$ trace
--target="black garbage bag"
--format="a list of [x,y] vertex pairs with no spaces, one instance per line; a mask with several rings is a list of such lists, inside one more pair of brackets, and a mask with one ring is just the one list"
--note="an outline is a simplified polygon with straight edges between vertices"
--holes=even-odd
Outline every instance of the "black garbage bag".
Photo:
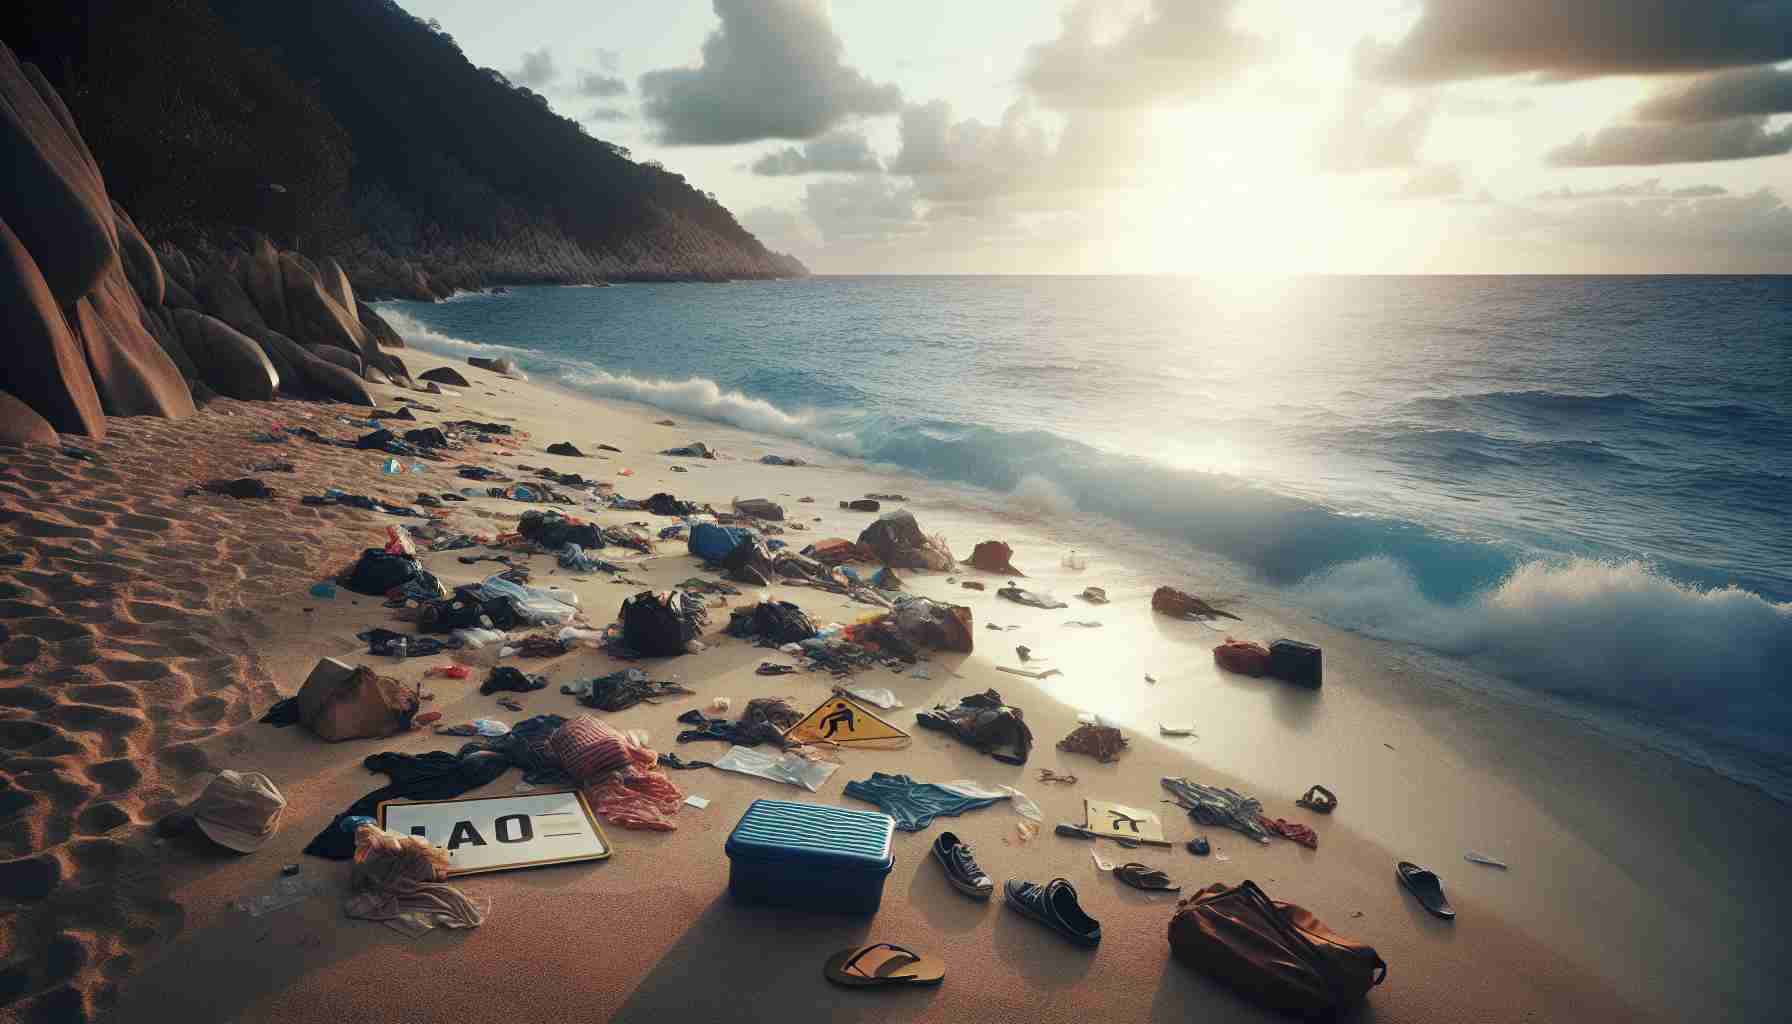
[[905,509],[884,514],[865,528],[858,537],[858,543],[876,554],[883,564],[889,567],[951,571],[957,564],[942,538],[930,538],[923,533],[914,515]]
[[487,627],[502,631],[516,628],[522,621],[510,599],[504,596],[482,598],[477,592],[477,585],[466,585],[444,600],[424,603],[417,622],[420,631],[427,633],[449,633],[457,629]]
[[651,496],[644,504],[646,510],[656,515],[667,516],[684,516],[693,515],[700,511],[695,503],[678,499],[670,493],[661,492]]
[[449,442],[447,437],[440,429],[433,427],[408,430],[404,435],[404,441],[422,448],[443,448],[448,446]]
[[561,442],[549,446],[544,450],[550,454],[573,457],[583,457],[584,453],[569,442]]
[[380,548],[369,548],[364,551],[356,565],[344,576],[339,579],[340,584],[356,593],[372,596],[380,596],[417,578],[424,572],[418,561],[406,555],[389,553]]
[[493,669],[485,682],[481,685],[480,693],[486,696],[499,691],[529,692],[545,688],[548,682],[544,676],[527,674],[511,666],[498,666]]
[[754,585],[768,586],[778,576],[769,550],[762,540],[754,536],[743,539],[724,559],[722,565],[731,580]]
[[595,550],[604,546],[603,532],[599,527],[589,524],[575,524],[558,512],[550,510],[531,510],[524,513],[518,525],[518,533],[524,538],[535,542],[550,550],[558,551],[568,543],[576,543],[582,548]]
[[622,643],[629,649],[644,656],[674,656],[684,654],[688,643],[697,637],[708,621],[708,613],[702,602],[678,590],[659,593],[644,591],[625,600],[619,614],[623,627]]
[[356,448],[364,450],[385,450],[389,444],[397,440],[396,435],[391,430],[380,429],[362,437],[356,442]]
[[1020,709],[1005,704],[998,692],[991,689],[981,694],[965,696],[955,708],[939,705],[930,711],[917,712],[917,726],[953,734],[962,742],[1004,763],[1018,765],[1025,765],[1033,743],[1033,737]]
[[777,646],[809,639],[818,634],[812,619],[797,605],[784,601],[764,601],[750,608],[737,608],[732,613],[727,631],[729,635],[743,638],[758,637]]

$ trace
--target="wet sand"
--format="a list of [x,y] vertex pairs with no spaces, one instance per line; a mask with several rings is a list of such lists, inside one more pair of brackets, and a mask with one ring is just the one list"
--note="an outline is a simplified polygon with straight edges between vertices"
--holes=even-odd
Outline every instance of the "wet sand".
[[[1137,893],[1094,867],[1090,843],[1052,836],[1052,823],[1080,820],[1085,796],[1160,809],[1173,849],[1099,853],[1160,866],[1187,889],[1249,878],[1379,949],[1391,971],[1360,1016],[1376,1020],[1773,1019],[1789,988],[1774,968],[1779,945],[1762,910],[1787,898],[1778,855],[1792,835],[1785,808],[1708,772],[1584,734],[1574,723],[1434,681],[1375,647],[1279,610],[1230,601],[1244,637],[1303,636],[1327,647],[1327,687],[1317,694],[1216,672],[1209,651],[1221,634],[1149,613],[1151,587],[1166,582],[1221,600],[1225,572],[1128,568],[1094,542],[1083,572],[1059,567],[1064,541],[1038,516],[951,502],[943,491],[834,459],[801,469],[758,465],[764,451],[816,454],[709,424],[655,425],[659,411],[598,403],[459,366],[473,384],[460,398],[413,396],[443,409],[416,425],[460,418],[509,421],[532,436],[506,458],[481,445],[416,477],[380,477],[384,454],[248,439],[277,422],[357,437],[341,406],[216,402],[190,423],[122,420],[91,461],[11,449],[0,462],[0,512],[23,565],[1,569],[0,746],[5,752],[3,1014],[28,1019],[348,1020],[685,1019],[1276,1020],[1170,959],[1165,935],[1174,899]],[[810,529],[785,540],[854,535],[873,517],[836,508],[837,501],[891,488],[963,558],[980,539],[1010,540],[1018,567],[1074,605],[1052,613],[997,600],[1001,577],[966,571],[990,589],[966,592],[941,574],[907,574],[910,590],[972,606],[978,652],[932,657],[928,680],[872,668],[861,681],[894,690],[907,707],[885,715],[915,734],[908,749],[841,751],[842,766],[817,795],[722,771],[672,772],[678,786],[712,803],[681,810],[671,834],[605,828],[617,851],[609,861],[468,877],[461,887],[493,905],[483,928],[411,938],[341,914],[349,867],[298,852],[332,815],[384,781],[359,765],[371,752],[457,749],[462,739],[426,733],[336,744],[253,721],[328,654],[412,681],[447,656],[396,662],[366,656],[354,633],[393,622],[377,598],[306,593],[399,520],[372,512],[301,507],[296,496],[334,486],[401,502],[460,486],[458,464],[542,466],[610,481],[632,498],[663,490],[723,508],[732,497],[770,496]],[[875,770],[1017,786],[1043,808],[1045,833],[1025,842],[1002,804],[901,834],[880,914],[868,919],[750,908],[728,899],[722,841],[747,803],[759,796],[857,806],[840,789]],[[830,692],[826,674],[756,677],[759,662],[792,660],[719,634],[727,612],[716,610],[706,652],[647,664],[653,678],[678,678],[696,695],[600,717],[650,733],[654,747],[713,760],[722,744],[675,744],[676,714],[719,697],[785,696],[808,708]],[[222,766],[267,772],[291,801],[280,833],[258,854],[238,857],[188,838],[158,840],[148,825],[192,796]],[[995,903],[978,904],[950,889],[926,848],[942,828],[959,833],[995,879],[1069,877],[1105,933],[1098,951],[1080,950]],[[1038,744],[1026,768],[1005,766],[939,734],[912,729],[914,711],[991,687],[1025,710]],[[1198,828],[1162,799],[1161,775],[1237,787],[1322,835],[1317,851]],[[427,681],[446,722],[582,711],[558,684],[615,670],[621,663],[585,649],[558,659],[512,662],[552,680],[512,714],[477,692],[480,679]],[[949,974],[938,990],[860,993],[827,985],[820,964],[835,948],[891,940],[943,957]],[[1132,744],[1114,765],[1054,749],[1083,709],[1122,719]],[[298,473],[255,473],[283,492],[270,502],[179,496],[186,484],[289,458]],[[326,883],[322,895],[257,920],[231,903],[270,884],[289,861]],[[1461,915],[1453,925],[1428,917],[1393,881],[1401,857],[1439,870]],[[581,583],[534,555],[534,583],[574,587],[594,624],[639,588],[596,574]],[[635,579],[663,589],[698,568],[676,540],[649,557],[606,550]],[[449,526],[496,534],[533,505],[483,498],[450,508]],[[851,622],[872,609],[813,589],[775,587],[821,621]],[[1066,675],[1039,683],[999,672],[1025,642]],[[1342,808],[1328,819],[1292,805],[1313,781],[1337,790]],[[444,551],[424,560],[450,586],[487,575]],[[697,438],[731,457],[697,462],[648,454]],[[1156,721],[1192,720],[1197,738],[1158,741]],[[1114,603],[1093,608],[1068,597],[1088,584],[1107,586]],[[1510,860],[1506,873],[1463,862],[1470,847]],[[641,512],[600,512],[597,522],[670,522]],[[1180,845],[1206,833],[1220,856],[1197,859]],[[1039,767],[1079,776],[1073,787],[1037,782]],[[592,457],[544,456],[555,441],[571,441]],[[514,772],[472,795],[511,792]]]

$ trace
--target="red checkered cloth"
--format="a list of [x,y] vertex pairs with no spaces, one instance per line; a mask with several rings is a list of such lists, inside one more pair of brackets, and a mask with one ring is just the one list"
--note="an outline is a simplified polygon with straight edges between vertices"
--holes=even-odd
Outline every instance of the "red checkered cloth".
[[628,739],[620,731],[588,715],[582,715],[567,722],[553,734],[550,743],[553,752],[570,776],[581,783],[595,776],[627,766],[630,762]]

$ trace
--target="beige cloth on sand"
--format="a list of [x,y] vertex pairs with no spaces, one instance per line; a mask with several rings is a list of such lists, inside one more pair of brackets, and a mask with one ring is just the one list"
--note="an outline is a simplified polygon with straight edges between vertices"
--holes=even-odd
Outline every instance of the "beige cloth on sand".
[[351,877],[352,896],[343,904],[347,917],[380,921],[407,935],[417,935],[438,925],[453,929],[478,927],[484,920],[486,912],[458,889],[444,883],[449,865],[447,852],[420,837],[402,835],[364,824],[356,831],[356,850]]

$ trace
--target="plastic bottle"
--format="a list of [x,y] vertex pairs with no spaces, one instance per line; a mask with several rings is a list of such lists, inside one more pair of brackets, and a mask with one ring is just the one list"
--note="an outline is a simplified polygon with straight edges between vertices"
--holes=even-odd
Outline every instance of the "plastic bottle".
[[390,476],[395,475],[401,475],[404,471],[404,466],[395,458],[389,458],[383,464],[381,468],[382,474]]

